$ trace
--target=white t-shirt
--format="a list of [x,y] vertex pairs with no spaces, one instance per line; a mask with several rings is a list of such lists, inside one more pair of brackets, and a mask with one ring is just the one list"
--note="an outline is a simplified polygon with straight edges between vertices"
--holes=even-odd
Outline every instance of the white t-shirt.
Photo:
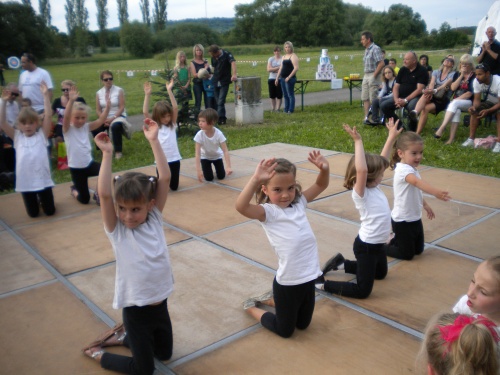
[[380,188],[379,186],[371,188],[365,188],[364,197],[359,196],[353,188],[352,198],[360,214],[361,226],[359,232],[359,237],[363,242],[373,244],[378,244],[387,242],[389,238],[391,230],[391,210],[387,198]]
[[34,135],[27,137],[20,131],[16,129],[14,137],[14,147],[16,151],[16,192],[29,192],[40,191],[48,187],[54,186],[51,176],[47,146],[47,140],[42,130],[37,131]]
[[155,206],[148,216],[146,222],[133,229],[126,228],[119,219],[113,232],[105,231],[112,245],[116,260],[116,267],[115,290],[113,305],[114,309],[132,306],[144,306],[159,302],[169,297],[173,290],[174,281],[170,261],[169,254],[164,232],[162,214]]
[[[109,94],[110,98],[111,106],[110,110],[108,114],[108,118],[113,117],[119,108],[120,102],[119,95],[124,90],[116,85],[111,86]],[[106,94],[106,88],[104,87],[97,92],[99,103],[103,111],[106,106],[107,101]],[[126,117],[126,112],[124,107],[124,109],[120,116]]]
[[481,84],[478,82],[477,78],[474,79],[473,84],[473,88],[474,94],[481,93],[485,96],[488,92],[488,97],[483,99],[494,103],[498,103],[500,94],[500,76],[496,75],[491,75],[491,85]]
[[401,162],[396,164],[394,176],[394,207],[392,211],[392,219],[397,222],[406,221],[410,222],[419,220],[421,219],[423,203],[423,195],[421,190],[405,181],[406,176],[409,174],[414,174],[417,178],[421,178],[418,170],[409,165]]
[[177,161],[182,159],[179,150],[177,140],[177,135],[176,131],[177,127],[177,123],[170,127],[165,125],[160,126],[158,137],[159,141],[164,152],[167,158],[167,162],[172,162]]
[[223,158],[223,152],[221,148],[220,149],[220,144],[226,141],[226,139],[222,132],[218,128],[214,128],[215,132],[211,138],[207,136],[203,130],[198,131],[193,140],[201,145],[201,159],[215,160]]
[[76,128],[72,124],[64,134],[64,139],[66,144],[68,161],[68,166],[71,168],[87,168],[92,161],[92,149],[89,137],[89,123],[85,123],[82,127]]
[[[282,58],[282,57],[279,59],[277,59],[273,56],[268,59],[268,64],[269,64],[274,68],[278,68],[281,66]],[[277,75],[277,72],[269,72],[269,79],[276,79]]]
[[304,196],[301,196],[298,202],[284,209],[276,205],[267,203],[262,205],[265,210],[266,218],[261,224],[265,231],[270,243],[277,255],[279,260],[279,264],[276,277],[277,282],[281,285],[297,285],[305,283],[315,279],[321,275],[318,252],[317,242],[306,215],[305,210],[307,202]]
[[53,84],[49,73],[45,70],[38,67],[32,72],[26,70],[20,75],[19,82],[19,90],[24,98],[28,98],[31,100],[33,109],[38,112],[44,110],[44,100],[42,92],[40,90],[40,85],[43,80],[47,85],[48,89],[53,89]]

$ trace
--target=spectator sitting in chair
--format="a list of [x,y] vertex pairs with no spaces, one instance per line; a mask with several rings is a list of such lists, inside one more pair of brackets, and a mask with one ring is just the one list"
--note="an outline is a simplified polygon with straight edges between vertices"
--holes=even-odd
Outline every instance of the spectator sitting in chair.
[[497,133],[497,142],[492,151],[496,153],[500,153],[500,102],[499,98],[500,94],[500,76],[492,75],[488,66],[483,64],[476,65],[476,77],[473,83],[474,96],[472,105],[468,110],[471,116],[469,131],[470,131],[469,138],[461,145],[465,147],[474,147],[474,141],[478,125],[480,120],[490,115],[496,115]]
[[396,77],[398,73],[400,69],[401,68],[397,67],[397,60],[394,58],[392,58],[388,60],[390,61],[389,62],[388,64],[394,71]]
[[[396,82],[393,88],[393,100],[384,101],[381,105],[381,109],[384,114],[385,119],[394,118],[395,122],[398,118],[395,114],[395,110],[399,108],[405,108],[409,111],[414,109],[421,95],[424,88],[428,83],[429,77],[426,69],[419,64],[417,60],[417,55],[413,52],[407,52],[404,57],[404,65],[400,70],[396,78]],[[415,131],[417,124],[410,124],[410,130]]]
[[487,28],[486,33],[488,40],[483,43],[481,47],[481,51],[477,59],[478,63],[482,63],[490,67],[491,75],[500,75],[500,43],[495,39],[496,35],[496,29],[491,26]]
[[446,57],[443,61],[440,69],[433,71],[429,86],[422,91],[422,95],[417,103],[416,107],[409,114],[410,121],[418,123],[416,134],[421,134],[426,124],[429,113],[438,114],[446,109],[450,101],[448,94],[449,87],[454,80],[458,78],[458,74],[453,70],[454,66],[454,60],[450,57]]

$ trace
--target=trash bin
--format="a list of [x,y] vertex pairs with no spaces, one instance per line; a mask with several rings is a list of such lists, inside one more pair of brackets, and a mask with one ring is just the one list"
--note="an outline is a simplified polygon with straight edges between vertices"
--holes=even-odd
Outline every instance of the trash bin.
[[263,123],[263,106],[261,98],[261,77],[239,77],[236,82],[235,91],[235,122],[239,124]]

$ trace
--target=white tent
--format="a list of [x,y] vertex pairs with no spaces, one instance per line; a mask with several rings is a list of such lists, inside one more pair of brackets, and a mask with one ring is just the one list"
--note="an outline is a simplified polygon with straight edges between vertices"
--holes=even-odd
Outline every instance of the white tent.
[[493,26],[497,31],[497,33],[500,32],[500,0],[496,0],[489,9],[487,14],[478,24],[475,37],[472,56],[476,56],[479,55],[481,46],[487,39],[485,32],[488,27]]

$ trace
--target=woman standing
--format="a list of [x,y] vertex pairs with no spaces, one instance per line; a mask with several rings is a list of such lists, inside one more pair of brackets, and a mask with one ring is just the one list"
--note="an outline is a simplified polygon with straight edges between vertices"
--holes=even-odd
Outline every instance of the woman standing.
[[280,68],[282,60],[281,52],[281,48],[277,45],[274,49],[274,55],[268,59],[267,70],[269,73],[268,83],[269,95],[272,105],[272,112],[279,112],[281,108],[282,99],[283,95],[281,85],[277,85],[275,84],[278,72]]
[[293,51],[293,44],[289,41],[284,43],[285,56],[283,57],[281,65],[276,77],[275,85],[281,84],[282,89],[285,101],[284,110],[285,113],[290,114],[294,112],[295,104],[295,94],[294,87],[296,80],[296,74],[299,68],[299,61],[297,55]]
[[109,132],[111,128],[111,136],[115,152],[115,159],[120,159],[122,156],[122,135],[124,135],[130,139],[130,124],[126,121],[125,102],[124,93],[123,89],[117,86],[113,85],[113,74],[108,70],[101,72],[100,78],[104,86],[96,93],[96,110],[97,116],[100,116],[106,106],[107,100],[110,99],[111,103],[111,107],[106,121],[101,127],[92,132],[95,135],[103,131]]
[[203,95],[205,106],[207,109],[207,95],[203,87],[203,80],[197,77],[198,71],[203,68],[208,70],[210,73],[210,68],[208,62],[204,57],[204,47],[200,44],[196,44],[193,48],[193,59],[190,65],[190,74],[192,78],[193,86],[193,90],[195,101],[194,108],[195,106],[195,118],[200,111],[201,107],[202,95]]
[[441,138],[442,135],[448,123],[451,121],[450,135],[448,141],[444,144],[449,144],[453,143],[460,119],[461,111],[467,111],[472,106],[473,92],[473,82],[475,77],[474,66],[474,62],[472,56],[468,54],[464,54],[460,59],[460,67],[459,69],[460,75],[451,85],[450,89],[454,94],[453,99],[448,106],[442,123],[441,125],[434,135],[435,138]]

